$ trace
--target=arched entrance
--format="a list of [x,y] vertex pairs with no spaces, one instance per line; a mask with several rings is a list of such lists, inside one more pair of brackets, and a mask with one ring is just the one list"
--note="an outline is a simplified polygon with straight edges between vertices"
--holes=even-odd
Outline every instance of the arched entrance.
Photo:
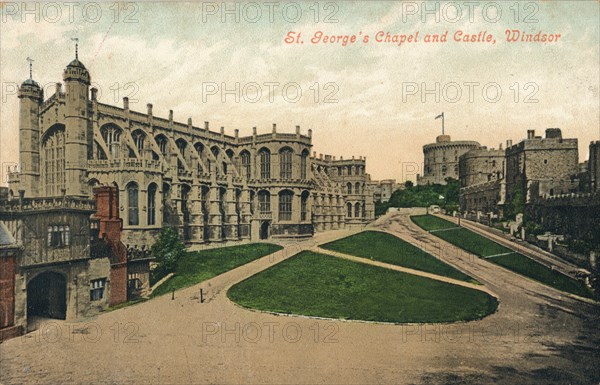
[[55,272],[44,272],[33,278],[27,285],[27,310],[28,318],[34,316],[62,319],[66,319],[66,280],[64,276]]
[[270,221],[264,221],[261,223],[259,237],[261,240],[268,239],[270,235]]

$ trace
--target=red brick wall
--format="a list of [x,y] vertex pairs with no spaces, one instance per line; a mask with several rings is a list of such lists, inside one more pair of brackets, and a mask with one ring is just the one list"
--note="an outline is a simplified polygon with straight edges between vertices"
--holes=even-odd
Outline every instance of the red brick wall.
[[94,193],[96,201],[97,209],[95,216],[100,220],[99,227],[99,237],[105,241],[110,245],[112,252],[111,256],[110,293],[109,303],[111,306],[125,302],[127,299],[127,254],[126,249],[121,240],[121,233],[122,223],[119,217],[118,204],[118,192],[116,187],[110,186],[103,186],[94,189]]
[[15,290],[15,278],[17,262],[16,261],[16,254],[9,254],[8,256],[0,257],[0,341],[21,334],[13,328],[14,322]]

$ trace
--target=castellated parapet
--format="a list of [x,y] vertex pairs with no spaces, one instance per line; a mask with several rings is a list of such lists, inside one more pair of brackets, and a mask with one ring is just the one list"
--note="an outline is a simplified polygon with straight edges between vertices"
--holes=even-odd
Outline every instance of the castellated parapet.
[[436,138],[436,142],[423,146],[424,162],[422,176],[418,176],[417,181],[418,185],[431,184],[446,184],[448,178],[455,179],[459,179],[459,157],[468,151],[475,148],[480,148],[480,143],[473,141],[451,141],[450,135],[441,135]]

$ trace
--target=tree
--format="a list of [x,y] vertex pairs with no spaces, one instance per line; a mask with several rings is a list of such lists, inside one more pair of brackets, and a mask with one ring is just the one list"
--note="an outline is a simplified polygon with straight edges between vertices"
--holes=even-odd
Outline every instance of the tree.
[[152,271],[155,281],[156,281],[170,273],[174,272],[178,261],[185,254],[185,246],[180,240],[178,232],[175,228],[166,226],[162,228],[161,232],[157,240],[151,248],[151,253],[157,264],[156,268]]

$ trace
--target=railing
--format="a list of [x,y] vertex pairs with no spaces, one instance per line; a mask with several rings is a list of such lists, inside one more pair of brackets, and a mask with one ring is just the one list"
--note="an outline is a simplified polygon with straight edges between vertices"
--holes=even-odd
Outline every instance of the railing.
[[112,169],[125,170],[130,169],[139,170],[162,171],[162,166],[160,161],[156,160],[141,160],[133,159],[135,160],[125,159],[118,159],[114,160],[88,160],[88,168],[91,170],[108,170]]
[[256,212],[254,215],[255,219],[264,220],[271,220],[272,218],[272,212]]
[[55,209],[76,209],[90,211],[95,211],[95,201],[83,198],[67,197],[51,197],[49,198],[34,198],[14,199],[7,201],[3,201],[0,207],[0,211],[16,212],[21,211],[50,210]]

